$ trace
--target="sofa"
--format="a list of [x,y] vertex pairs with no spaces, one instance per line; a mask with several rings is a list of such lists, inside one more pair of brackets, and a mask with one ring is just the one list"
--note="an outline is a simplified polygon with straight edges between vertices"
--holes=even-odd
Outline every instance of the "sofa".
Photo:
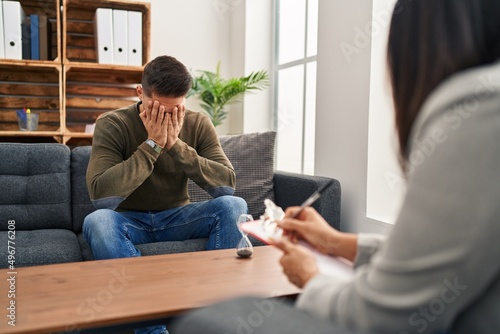
[[[82,228],[85,217],[94,210],[89,198],[85,177],[91,150],[91,146],[70,147],[62,144],[50,143],[25,144],[21,143],[0,143],[0,240],[0,268],[13,268],[37,265],[93,260],[91,249],[83,237]],[[263,200],[268,197],[283,208],[293,205],[299,205],[312,193],[331,178],[274,171],[274,159],[275,131],[249,134],[220,136],[221,145],[235,169],[237,180],[235,195],[243,198],[248,202],[249,213],[258,219],[264,210]],[[207,239],[193,239],[176,242],[161,242],[137,245],[143,256],[204,250]],[[336,180],[313,205],[333,227],[339,228],[340,216],[340,183]],[[189,192],[192,202],[211,198],[194,183],[189,182]]]

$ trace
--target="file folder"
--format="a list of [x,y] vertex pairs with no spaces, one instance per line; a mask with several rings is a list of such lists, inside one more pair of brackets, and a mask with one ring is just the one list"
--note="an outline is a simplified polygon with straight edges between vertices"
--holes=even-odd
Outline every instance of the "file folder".
[[128,15],[126,10],[113,10],[113,29],[114,59],[114,64],[121,65],[128,65],[128,29],[127,31],[128,23]]
[[3,12],[3,6],[0,0],[0,59],[5,58],[4,31]]
[[112,9],[104,8],[98,8],[96,11],[94,22],[95,27],[94,31],[96,42],[96,58],[98,63],[110,64],[114,64],[113,47],[113,18]]
[[40,60],[40,53],[39,32],[39,16],[35,14],[31,14],[33,15],[30,15],[30,25],[31,37],[30,39],[31,55],[30,55],[32,60]]
[[133,11],[129,11],[128,14],[128,64],[134,66],[142,66],[142,12]]
[[39,28],[38,32],[39,36],[40,56],[40,60],[51,60],[51,28],[50,23],[46,15],[39,15]]
[[4,36],[5,58],[12,59],[22,59],[23,57],[22,43],[23,37],[23,29],[22,25],[26,22],[26,17],[20,3],[16,1],[2,1],[3,9],[4,31]]

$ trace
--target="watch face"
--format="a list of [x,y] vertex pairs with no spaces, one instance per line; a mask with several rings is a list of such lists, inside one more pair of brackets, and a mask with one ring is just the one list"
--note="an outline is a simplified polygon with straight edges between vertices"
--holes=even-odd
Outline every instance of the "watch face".
[[156,152],[161,153],[162,149],[159,145],[156,144],[153,140],[149,139],[147,139],[146,142],[149,146],[150,145]]

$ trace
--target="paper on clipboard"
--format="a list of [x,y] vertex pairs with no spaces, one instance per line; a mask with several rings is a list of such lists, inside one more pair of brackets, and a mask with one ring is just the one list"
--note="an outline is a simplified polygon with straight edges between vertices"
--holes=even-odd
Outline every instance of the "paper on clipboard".
[[[319,271],[323,274],[330,275],[347,280],[353,277],[354,273],[354,268],[353,263],[345,259],[331,256],[320,253],[305,241],[299,241],[299,244],[311,250],[315,257]],[[282,229],[276,229],[272,226],[267,226],[260,220],[255,221],[247,222],[240,225],[241,230],[258,239],[267,244],[273,245],[272,239],[279,240],[282,235]]]

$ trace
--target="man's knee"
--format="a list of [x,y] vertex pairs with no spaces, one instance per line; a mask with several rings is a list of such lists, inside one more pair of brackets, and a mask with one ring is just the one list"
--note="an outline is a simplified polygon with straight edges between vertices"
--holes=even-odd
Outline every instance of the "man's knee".
[[247,203],[246,202],[243,198],[234,196],[222,196],[215,199],[219,202],[218,204],[222,207],[225,212],[230,212],[233,214],[237,215],[242,214],[246,214],[248,211]]
[[116,219],[116,212],[112,210],[106,209],[100,209],[91,213],[85,217],[83,225],[83,233],[87,236],[91,234],[100,234],[107,230],[111,228],[114,223]]

